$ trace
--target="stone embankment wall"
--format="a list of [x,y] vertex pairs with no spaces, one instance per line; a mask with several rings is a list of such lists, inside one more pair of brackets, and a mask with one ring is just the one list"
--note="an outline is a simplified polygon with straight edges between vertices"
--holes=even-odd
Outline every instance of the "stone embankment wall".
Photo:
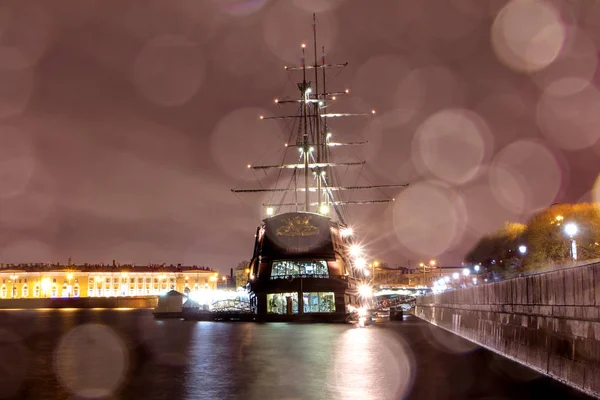
[[446,329],[579,389],[600,398],[600,262],[583,266],[534,275],[418,298],[415,312],[416,316]]
[[158,300],[157,296],[141,296],[139,297],[121,297],[99,298],[92,297],[72,298],[34,298],[12,299],[0,299],[0,309],[28,309],[51,308],[82,308],[86,309],[95,308],[155,308]]

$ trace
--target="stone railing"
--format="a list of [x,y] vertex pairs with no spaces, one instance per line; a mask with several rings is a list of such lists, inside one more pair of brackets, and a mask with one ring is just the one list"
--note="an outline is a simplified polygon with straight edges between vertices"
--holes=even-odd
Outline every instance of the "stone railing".
[[581,390],[600,398],[600,262],[568,269],[565,269],[498,282],[418,298],[415,312],[416,316],[508,357]]

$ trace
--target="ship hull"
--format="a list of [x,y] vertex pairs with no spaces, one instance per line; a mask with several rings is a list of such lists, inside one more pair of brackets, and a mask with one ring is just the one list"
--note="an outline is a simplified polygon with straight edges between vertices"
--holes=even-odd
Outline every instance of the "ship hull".
[[339,227],[327,217],[317,214],[301,212],[288,213],[265,219],[258,230],[248,286],[252,311],[257,321],[274,322],[346,322],[348,314],[348,306],[357,301],[356,282],[349,272],[348,263],[343,257],[345,244],[339,233]]

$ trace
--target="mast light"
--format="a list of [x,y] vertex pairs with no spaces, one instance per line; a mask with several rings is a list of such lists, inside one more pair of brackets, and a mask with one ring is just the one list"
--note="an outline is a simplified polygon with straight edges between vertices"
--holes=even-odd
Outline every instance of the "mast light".
[[372,114],[376,114],[376,110],[374,108],[372,111],[371,109]]
[[267,207],[266,212],[268,216],[272,216],[274,214],[274,210],[273,207]]
[[320,213],[323,214],[328,214],[329,212],[329,206],[325,204],[322,204],[320,208]]
[[264,115],[260,115],[259,117],[262,121],[264,119]]
[[349,93],[349,89],[345,89],[345,93],[348,94]]
[[278,103],[279,101],[278,97],[277,99],[276,97],[274,100],[274,103]]
[[332,133],[330,132],[329,131],[326,135],[327,140],[328,139],[332,137]]
[[334,96],[333,95],[332,100],[336,100],[336,96]]
[[302,43],[301,46],[301,48],[306,48],[306,44]]

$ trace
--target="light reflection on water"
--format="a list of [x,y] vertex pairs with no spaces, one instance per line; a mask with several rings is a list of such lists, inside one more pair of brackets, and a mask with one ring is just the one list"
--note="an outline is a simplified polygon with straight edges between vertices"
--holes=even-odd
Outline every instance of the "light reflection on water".
[[[380,399],[527,398],[550,395],[560,398],[576,398],[563,385],[530,375],[526,380],[514,378],[522,375],[514,363],[502,361],[487,351],[463,345],[460,339],[414,318],[401,322],[358,328],[348,325],[261,324],[247,323],[193,322],[177,320],[154,320],[149,310],[114,311],[110,310],[44,311],[24,310],[0,313],[0,375],[0,398],[47,399],[83,398],[99,394],[126,399]],[[504,370],[516,371],[512,374],[503,374]]]
[[410,386],[410,357],[399,338],[392,337],[383,329],[360,329],[347,325],[325,325],[191,322],[178,320],[155,320],[147,310],[75,310],[67,312],[57,310],[2,312],[2,328],[14,332],[0,343],[0,368],[10,370],[6,356],[15,352],[6,349],[15,349],[29,357],[20,375],[12,377],[12,386],[0,390],[0,397],[59,399],[75,395],[111,394],[117,398],[262,399],[307,399],[330,398],[381,399],[399,398]]
[[407,389],[410,378],[410,364],[403,347],[395,343],[382,329],[359,329],[343,325],[254,324],[250,323],[226,324],[203,322],[194,325],[190,354],[194,354],[196,362],[189,364],[186,374],[186,387],[191,398],[221,398],[241,396],[248,398],[283,398],[287,399],[324,398],[385,399],[400,398],[403,390]]

